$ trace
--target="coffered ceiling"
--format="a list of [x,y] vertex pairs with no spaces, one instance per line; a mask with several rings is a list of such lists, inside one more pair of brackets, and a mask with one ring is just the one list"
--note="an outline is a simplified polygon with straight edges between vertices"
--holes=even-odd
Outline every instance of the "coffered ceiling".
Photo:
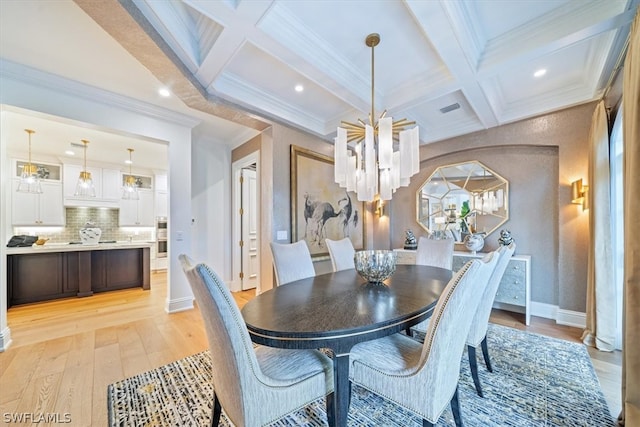
[[[621,54],[638,2],[625,0],[592,1],[584,0],[375,1],[313,0],[283,1],[208,1],[194,0],[170,1],[134,0],[134,4],[154,30],[149,32],[161,46],[165,44],[207,93],[270,118],[288,123],[323,137],[331,138],[340,121],[366,117],[371,109],[371,50],[364,44],[368,33],[380,33],[381,42],[375,49],[375,115],[386,109],[393,118],[408,118],[420,124],[422,144],[492,127],[598,99],[602,96]],[[544,76],[534,78],[534,72],[545,69]],[[305,91],[295,92],[295,85],[302,85]]]
[[[366,119],[371,109],[371,50],[365,44],[366,35],[379,32],[381,41],[375,49],[375,115],[385,110],[395,119],[407,118],[418,123],[422,145],[600,99],[620,64],[630,24],[640,0],[479,0],[475,1],[237,0],[134,0],[70,1],[0,1],[0,57],[5,64],[25,66],[192,117],[200,123],[195,129],[215,141],[236,146],[277,120],[331,141],[341,120]],[[156,95],[160,86],[168,87],[173,95],[165,100]],[[547,70],[542,77],[534,77],[535,71]],[[296,84],[305,90],[296,92]]]

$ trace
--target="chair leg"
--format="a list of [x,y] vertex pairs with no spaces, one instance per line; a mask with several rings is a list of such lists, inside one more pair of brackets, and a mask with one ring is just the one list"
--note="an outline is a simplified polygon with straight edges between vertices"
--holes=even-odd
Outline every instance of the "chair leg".
[[451,407],[453,414],[456,427],[463,427],[463,424],[460,411],[458,396],[458,387],[456,384],[456,388],[453,396],[450,403],[451,403]]
[[334,404],[333,401],[334,394],[330,393],[325,397],[326,409],[328,426],[331,427],[335,427],[336,423],[335,422],[335,417],[331,415],[335,415],[335,411],[333,409]]
[[476,355],[476,349],[472,346],[467,345],[468,352],[468,356],[470,368],[473,380],[477,393],[481,397],[483,397],[483,393],[481,387],[480,381],[478,375],[478,371]]
[[489,355],[486,337],[486,334],[483,340],[482,339],[481,346],[483,355],[487,369],[489,372],[493,372]]
[[218,427],[221,414],[221,406],[216,394],[214,391],[214,402],[212,411],[211,426],[212,427]]

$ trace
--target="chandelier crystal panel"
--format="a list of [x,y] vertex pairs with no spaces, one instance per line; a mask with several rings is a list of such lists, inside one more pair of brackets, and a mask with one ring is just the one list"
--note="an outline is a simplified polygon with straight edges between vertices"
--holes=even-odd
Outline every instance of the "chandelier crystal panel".
[[28,135],[28,163],[24,165],[21,173],[20,180],[17,188],[17,192],[32,193],[42,193],[40,178],[38,174],[38,169],[36,165],[32,163],[31,154],[31,136],[36,131],[29,129],[25,129],[25,131]]
[[[410,177],[419,172],[419,130],[417,126],[407,129],[416,123],[403,118],[395,121],[390,117],[386,117],[386,110],[381,113],[377,121],[374,109],[374,49],[380,42],[380,35],[375,33],[367,36],[365,43],[371,50],[371,110],[368,123],[361,119],[356,123],[341,121],[342,126],[338,127],[334,150],[335,170],[335,182],[347,190],[355,192],[359,201],[390,200],[397,188],[409,185]],[[394,145],[398,145],[398,150],[394,152]]]

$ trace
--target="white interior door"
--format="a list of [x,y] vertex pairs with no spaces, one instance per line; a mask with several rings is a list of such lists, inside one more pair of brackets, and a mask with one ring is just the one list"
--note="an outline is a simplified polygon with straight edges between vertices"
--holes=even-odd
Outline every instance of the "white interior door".
[[241,248],[242,278],[242,290],[256,288],[259,268],[258,257],[258,223],[257,210],[258,199],[256,173],[255,169],[247,168],[242,169],[241,201],[242,205],[241,210],[241,224],[242,244]]

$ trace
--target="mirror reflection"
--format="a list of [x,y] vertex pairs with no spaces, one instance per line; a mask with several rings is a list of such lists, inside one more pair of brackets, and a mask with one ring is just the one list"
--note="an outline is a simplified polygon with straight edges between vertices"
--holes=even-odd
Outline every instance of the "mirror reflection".
[[486,236],[492,233],[508,220],[508,181],[478,161],[468,162],[438,167],[434,172],[417,191],[417,221],[426,231],[438,238],[454,238],[456,242],[462,242],[467,234],[482,234]]

